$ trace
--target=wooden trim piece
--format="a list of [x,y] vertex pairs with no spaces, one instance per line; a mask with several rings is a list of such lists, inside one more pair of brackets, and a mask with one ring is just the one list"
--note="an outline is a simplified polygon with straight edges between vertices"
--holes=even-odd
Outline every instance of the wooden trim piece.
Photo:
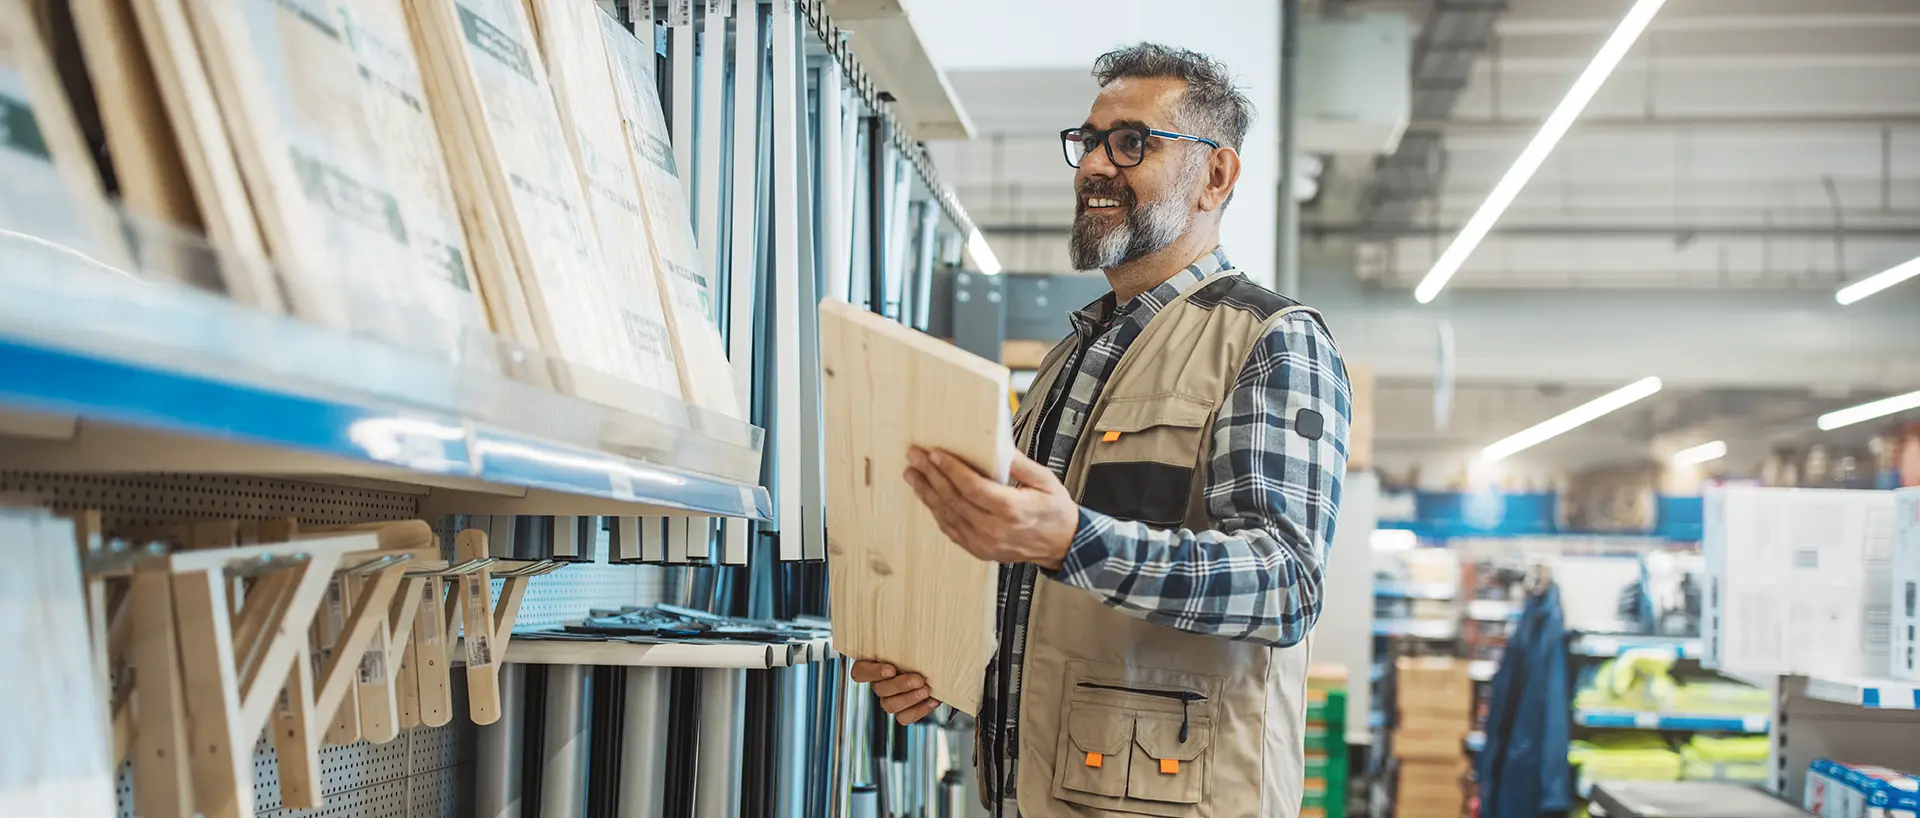
[[363,653],[374,637],[377,625],[385,619],[394,594],[399,590],[405,570],[405,562],[380,570],[362,583],[356,594],[340,638],[317,677],[318,694],[315,699],[315,711],[319,713],[333,713],[342,706],[353,682]]
[[[483,567],[458,578],[464,613],[464,640],[467,661],[466,674],[471,719],[478,725],[494,724],[501,716],[501,703],[498,678],[499,662],[494,643],[496,634],[495,607],[491,594],[491,572]],[[460,531],[456,538],[456,559],[462,561],[488,557],[488,541],[486,533],[476,529]]]
[[191,756],[171,580],[164,566],[157,565],[135,571],[127,605],[131,618],[138,622],[128,654],[137,684],[138,705],[134,730],[133,775],[134,814],[149,818],[192,818],[194,814],[194,782],[189,760]]
[[207,818],[251,818],[254,812],[251,764],[253,740],[241,731],[240,690],[235,668],[226,598],[228,585],[219,570],[177,571],[173,579],[174,609],[178,629],[183,688],[191,735],[191,765],[196,807]]
[[449,646],[451,642],[449,617],[449,604],[457,604],[457,593],[450,603],[448,597],[448,584],[443,579],[430,577],[423,580],[419,594],[423,598],[416,612],[415,637],[412,641],[416,660],[415,675],[418,685],[420,723],[433,727],[443,726],[451,721],[453,705],[451,691]]
[[266,646],[260,650],[258,664],[246,667],[242,680],[240,706],[248,736],[255,736],[263,729],[291,663],[305,656],[306,635],[324,597],[329,579],[340,563],[340,555],[315,553],[307,563],[287,570],[292,574],[287,601],[265,625]]
[[285,685],[278,697],[269,724],[278,761],[278,778],[283,806],[294,809],[317,809],[322,806],[320,741],[314,734],[315,729],[313,704],[314,686],[314,666],[310,655],[304,654],[292,661]]

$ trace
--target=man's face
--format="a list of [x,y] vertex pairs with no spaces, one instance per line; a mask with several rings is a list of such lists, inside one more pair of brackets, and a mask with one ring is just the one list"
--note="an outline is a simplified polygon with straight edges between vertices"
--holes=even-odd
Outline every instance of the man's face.
[[[1069,244],[1071,259],[1077,270],[1109,269],[1165,248],[1185,234],[1193,219],[1197,192],[1203,176],[1204,156],[1197,144],[1147,137],[1143,161],[1134,167],[1116,167],[1104,145],[1086,154],[1075,174],[1076,216]],[[1177,78],[1123,78],[1110,83],[1097,95],[1084,127],[1101,131],[1123,126],[1181,131],[1173,113],[1187,86]]]

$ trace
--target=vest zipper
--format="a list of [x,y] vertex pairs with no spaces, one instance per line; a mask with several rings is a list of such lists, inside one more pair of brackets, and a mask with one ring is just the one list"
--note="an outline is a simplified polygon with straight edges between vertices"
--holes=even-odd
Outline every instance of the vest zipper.
[[1179,690],[1156,690],[1087,682],[1081,682],[1076,685],[1080,688],[1114,691],[1180,701],[1183,705],[1183,718],[1178,740],[1183,744],[1189,740],[1190,707],[1193,702],[1205,701],[1207,697],[1199,692]]

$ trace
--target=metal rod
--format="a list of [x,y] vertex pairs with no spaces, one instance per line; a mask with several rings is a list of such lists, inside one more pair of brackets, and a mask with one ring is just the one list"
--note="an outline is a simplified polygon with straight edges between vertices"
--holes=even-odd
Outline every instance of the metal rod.
[[742,690],[745,670],[710,669],[699,671],[702,700],[700,710],[700,744],[695,809],[696,818],[732,818],[740,814],[739,796],[742,786],[741,775],[742,751],[741,744]]
[[869,310],[885,316],[886,286],[886,196],[888,190],[886,152],[887,148],[886,121],[876,113],[865,118],[867,133],[867,198],[866,222],[868,243]]
[[1296,181],[1298,68],[1299,0],[1283,0],[1282,13],[1280,85],[1280,220],[1278,241],[1279,271],[1277,286],[1279,293],[1296,298],[1300,291],[1300,210],[1296,195]]
[[501,667],[498,679],[502,707],[500,720],[477,728],[474,803],[474,813],[477,818],[521,818],[521,752],[525,744],[523,729],[523,681],[528,665],[508,664]]
[[630,668],[626,680],[626,701],[623,716],[622,732],[625,745],[621,754],[620,776],[622,780],[619,799],[621,818],[652,818],[661,814],[664,807],[662,786],[665,776],[667,692],[667,670],[660,668]]
[[587,700],[585,667],[577,665],[550,665],[548,669],[548,692],[543,747],[545,757],[540,808],[542,815],[557,817],[582,815],[584,808],[587,779],[587,725],[584,710]]
[[[1668,241],[1695,238],[1766,238],[1830,240],[1834,234],[1831,224],[1773,224],[1763,219],[1760,223],[1680,224],[1620,223],[1616,224],[1522,224],[1496,226],[1489,235],[1496,237],[1519,238],[1655,239]],[[1301,227],[1306,233],[1324,237],[1356,237],[1382,239],[1419,238],[1457,233],[1458,226],[1442,224],[1373,225],[1357,222],[1306,223]],[[1855,224],[1846,228],[1849,238],[1903,240],[1920,239],[1920,224]],[[980,227],[987,236],[1020,236],[1065,235],[1072,230],[1068,224],[1004,224]]]
[[693,149],[697,114],[695,108],[695,31],[690,20],[681,21],[670,16],[670,58],[671,100],[667,104],[671,119],[670,124],[677,175],[683,187],[683,194],[690,207],[697,207],[695,192],[696,167]]
[[795,12],[792,0],[779,0],[772,11],[773,110],[774,234],[774,314],[776,375],[774,423],[776,476],[775,527],[779,532],[780,559],[797,560],[804,556],[800,529],[803,523],[802,479],[803,473],[799,335],[801,306],[798,214],[790,204],[800,199],[798,142],[800,114],[795,73],[797,45]]

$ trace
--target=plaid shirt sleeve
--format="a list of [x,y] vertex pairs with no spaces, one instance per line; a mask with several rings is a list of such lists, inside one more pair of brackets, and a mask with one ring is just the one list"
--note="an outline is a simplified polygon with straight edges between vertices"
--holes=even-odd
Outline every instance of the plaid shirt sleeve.
[[[1214,529],[1202,531],[1156,529],[1082,508],[1078,530],[1055,580],[1094,594],[1111,606],[1154,623],[1185,631],[1286,647],[1303,641],[1321,612],[1323,564],[1330,551],[1346,458],[1352,394],[1339,353],[1320,323],[1300,314],[1280,322],[1257,345],[1217,415],[1204,498]],[[1319,414],[1323,428],[1315,437],[1310,420],[1296,430],[1296,422],[1307,412]]]

